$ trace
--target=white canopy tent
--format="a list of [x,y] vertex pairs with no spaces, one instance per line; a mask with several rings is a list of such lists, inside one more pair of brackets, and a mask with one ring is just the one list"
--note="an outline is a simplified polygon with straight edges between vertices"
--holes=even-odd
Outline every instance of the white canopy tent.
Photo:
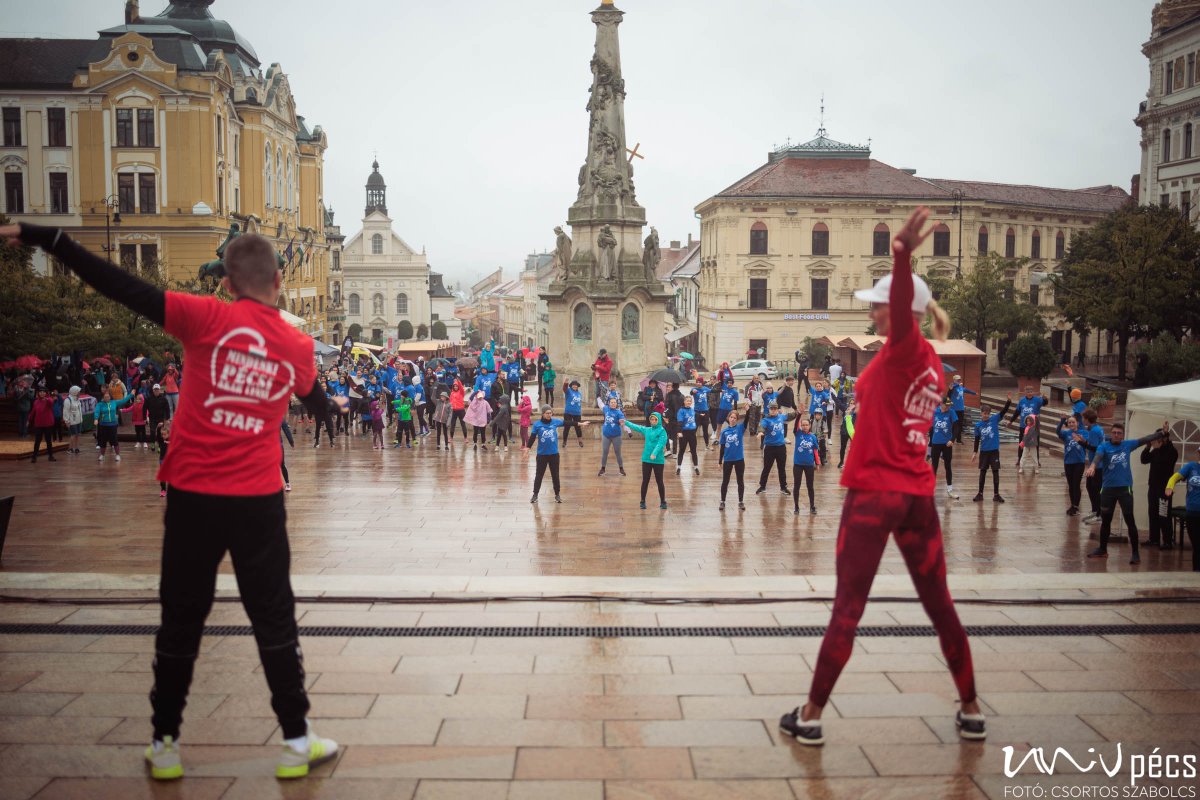
[[[1178,466],[1196,458],[1197,447],[1200,447],[1200,380],[1129,391],[1126,402],[1126,437],[1132,439],[1140,438],[1160,429],[1164,421],[1170,423],[1171,441],[1180,453]],[[1135,518],[1144,536],[1148,526],[1148,513],[1146,495],[1149,468],[1141,463],[1139,451],[1132,464],[1135,496]],[[1173,505],[1184,505],[1184,492],[1176,492]]]

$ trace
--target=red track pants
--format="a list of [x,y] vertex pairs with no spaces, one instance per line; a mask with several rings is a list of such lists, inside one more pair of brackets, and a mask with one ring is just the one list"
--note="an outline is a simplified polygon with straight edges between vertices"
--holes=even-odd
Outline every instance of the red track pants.
[[837,586],[831,621],[826,631],[815,669],[809,700],[814,706],[823,707],[850,656],[857,626],[860,620],[889,535],[893,531],[924,609],[931,619],[958,690],[961,703],[975,700],[974,674],[968,641],[948,591],[941,529],[933,497],[900,493],[850,490],[844,503],[837,544]]

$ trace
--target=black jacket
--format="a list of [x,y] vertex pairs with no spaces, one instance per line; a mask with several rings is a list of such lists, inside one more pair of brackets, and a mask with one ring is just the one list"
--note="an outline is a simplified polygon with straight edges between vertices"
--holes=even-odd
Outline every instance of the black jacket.
[[785,385],[779,392],[776,399],[776,403],[782,408],[797,409],[794,391],[791,387]]
[[673,389],[666,394],[665,405],[668,411],[671,415],[670,419],[675,419],[674,415],[684,404],[684,398],[682,392],[677,389]]
[[147,397],[145,404],[145,410],[152,429],[156,427],[158,423],[167,420],[171,418],[170,405],[164,393],[156,396],[151,392]]
[[1140,456],[1141,464],[1149,464],[1148,490],[1157,496],[1162,495],[1170,478],[1175,471],[1175,467],[1178,457],[1178,452],[1168,438],[1158,449],[1147,446],[1143,448]]

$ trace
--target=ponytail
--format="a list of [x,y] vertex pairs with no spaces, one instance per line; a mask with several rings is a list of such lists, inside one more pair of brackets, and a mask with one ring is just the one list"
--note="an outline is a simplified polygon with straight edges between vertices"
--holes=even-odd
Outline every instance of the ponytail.
[[932,331],[936,340],[941,341],[945,341],[949,336],[951,329],[951,321],[946,311],[940,306],[936,300],[931,299],[926,307],[926,313],[932,318],[931,323]]

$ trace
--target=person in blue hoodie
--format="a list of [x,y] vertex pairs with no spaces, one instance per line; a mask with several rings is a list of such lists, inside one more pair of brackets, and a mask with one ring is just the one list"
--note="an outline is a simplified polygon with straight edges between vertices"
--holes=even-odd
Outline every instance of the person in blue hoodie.
[[800,487],[802,482],[806,483],[811,515],[815,515],[817,511],[815,504],[814,484],[815,470],[821,467],[818,437],[811,432],[811,423],[807,420],[802,420],[795,439],[793,465],[794,501],[794,514],[798,515],[800,510],[799,501]]
[[540,418],[533,423],[524,453],[526,458],[536,442],[536,469],[531,504],[536,503],[546,469],[550,470],[556,502],[561,504],[559,467],[560,461],[558,428],[563,427],[563,420],[553,418],[553,408],[549,405],[542,405]]
[[492,393],[492,387],[496,380],[496,376],[495,372],[485,366],[481,365],[480,370],[475,379],[473,386],[473,392],[483,392],[485,398],[490,398]]
[[680,475],[685,453],[690,447],[693,470],[696,475],[700,474],[697,455],[697,431],[696,413],[694,406],[694,397],[690,394],[686,394],[683,400],[683,406],[676,411],[677,423],[676,428],[679,436],[676,475]]
[[993,501],[997,503],[1005,502],[999,491],[999,474],[1001,463],[999,450],[1000,444],[1000,426],[1011,405],[1012,394],[1010,391],[1005,405],[999,413],[992,414],[989,406],[985,402],[980,409],[981,414],[980,421],[974,425],[974,451],[971,461],[979,464],[979,487],[977,495],[973,498],[974,502],[982,502],[987,470],[991,469],[993,478],[994,494]]
[[646,495],[651,476],[655,477],[660,497],[660,509],[667,509],[668,505],[665,498],[665,486],[663,478],[665,466],[665,455],[668,442],[668,436],[659,412],[651,412],[649,425],[643,426],[625,420],[625,427],[642,435],[645,440],[642,456],[641,510],[646,508]]
[[1099,469],[1103,470],[1100,506],[1101,512],[1100,546],[1088,553],[1088,558],[1108,558],[1107,547],[1111,532],[1111,525],[1116,507],[1120,506],[1128,531],[1131,548],[1131,565],[1140,564],[1139,545],[1139,533],[1133,511],[1133,479],[1131,469],[1131,454],[1139,448],[1169,435],[1169,424],[1165,422],[1160,430],[1136,440],[1124,440],[1124,424],[1117,422],[1110,427],[1109,440],[1098,447],[1085,474],[1092,475]]
[[931,430],[930,441],[931,462],[935,479],[939,468],[939,463],[944,461],[948,496],[953,499],[960,498],[953,488],[952,457],[952,450],[954,442],[954,434],[959,417],[952,407],[952,400],[947,396],[934,413]]
[[1071,517],[1080,514],[1081,492],[1081,484],[1086,466],[1087,458],[1086,450],[1087,436],[1079,430],[1077,421],[1074,415],[1060,419],[1055,432],[1063,443],[1064,453],[1064,471],[1068,488],[1070,505],[1066,513]]
[[479,357],[479,362],[481,367],[494,374],[496,370],[495,359],[495,341],[492,339],[482,347]]
[[515,354],[510,355],[508,360],[504,365],[505,379],[511,400],[511,404],[515,407],[519,403],[521,395],[523,391],[523,371],[519,357]]
[[621,454],[622,426],[626,417],[620,406],[619,399],[611,396],[604,411],[604,422],[601,430],[602,442],[602,459],[598,476],[604,476],[610,448],[615,450],[619,471],[622,476],[626,475]]
[[787,485],[786,460],[786,440],[788,428],[788,422],[795,413],[791,411],[783,413],[777,403],[773,402],[767,406],[767,414],[761,421],[758,436],[762,438],[763,454],[763,466],[756,494],[766,493],[766,486],[773,466],[777,468],[780,491],[786,495],[791,493]]
[[580,423],[582,415],[582,394],[580,389],[581,383],[577,380],[572,380],[564,390],[563,444],[567,444],[572,428],[577,434],[578,447],[583,447],[583,435]]
[[730,410],[725,418],[725,426],[717,433],[718,450],[718,465],[722,467],[721,499],[719,510],[725,510],[726,495],[732,473],[736,473],[738,488],[739,510],[745,510],[744,495],[745,488],[744,473],[745,469],[744,454],[745,424],[740,422],[737,408]]
[[696,417],[696,424],[703,434],[706,450],[710,448],[710,434],[709,429],[710,425],[709,412],[709,388],[698,378],[697,385],[691,388],[689,392],[693,399],[693,405]]
[[719,406],[717,411],[716,426],[723,426],[730,411],[736,409],[740,398],[734,379],[731,377],[726,380],[725,385],[720,394]]
[[966,418],[965,409],[965,394],[977,395],[977,392],[973,391],[963,385],[961,375],[955,374],[952,379],[953,383],[948,392],[951,402],[951,406],[958,418],[954,430],[954,441],[958,444],[963,444],[962,437],[964,422]]

